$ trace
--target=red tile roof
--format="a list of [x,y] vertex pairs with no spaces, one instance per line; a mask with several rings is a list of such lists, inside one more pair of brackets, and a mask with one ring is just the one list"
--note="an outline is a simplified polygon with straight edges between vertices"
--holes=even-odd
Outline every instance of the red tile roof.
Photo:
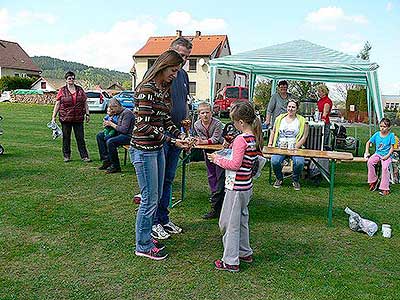
[[34,64],[32,60],[24,50],[23,50],[18,43],[2,40],[0,40],[0,67],[7,68],[11,68],[16,69],[34,71],[39,72],[43,71],[35,64]]
[[[228,40],[227,35],[202,35],[200,36],[186,36],[184,37],[192,41],[193,47],[191,54],[191,56],[206,56],[211,55],[215,50],[217,53],[218,58],[221,49],[220,48],[224,43],[224,42]],[[171,42],[177,38],[177,36],[166,36],[162,37],[150,37],[144,46],[135,53],[134,56],[158,56],[169,48]],[[230,48],[229,51],[230,54]]]

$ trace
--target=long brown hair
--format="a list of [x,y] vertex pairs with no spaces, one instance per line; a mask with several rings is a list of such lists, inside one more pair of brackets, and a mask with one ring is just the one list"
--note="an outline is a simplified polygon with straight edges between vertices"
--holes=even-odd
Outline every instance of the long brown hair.
[[263,144],[262,127],[260,118],[257,115],[253,105],[247,101],[235,101],[235,105],[231,110],[230,116],[233,121],[237,121],[242,120],[247,123],[251,125],[253,133],[256,139],[256,146],[258,150],[262,151]]
[[[135,91],[139,91],[142,86],[147,83],[153,80],[156,76],[167,68],[169,67],[178,66],[182,64],[183,63],[183,59],[179,53],[174,50],[167,50],[158,57],[153,65],[146,73],[143,79],[138,85]],[[164,85],[165,89],[169,87],[171,83]]]

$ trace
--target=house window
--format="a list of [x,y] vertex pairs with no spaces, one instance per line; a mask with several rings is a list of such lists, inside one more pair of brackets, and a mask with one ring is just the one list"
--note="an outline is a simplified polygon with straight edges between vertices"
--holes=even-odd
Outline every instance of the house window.
[[41,89],[44,90],[46,89],[46,83],[47,82],[43,81],[41,83]]
[[187,71],[192,72],[196,72],[197,64],[197,59],[189,59],[189,70]]
[[217,91],[221,90],[221,83],[216,83],[216,91],[219,92]]
[[16,77],[20,77],[20,74],[19,73],[15,73],[14,76]]
[[157,59],[148,59],[148,69],[153,66],[156,60]]
[[190,95],[195,95],[196,93],[196,82],[189,82],[189,91]]
[[222,70],[220,69],[218,69],[218,74],[221,75],[222,75]]

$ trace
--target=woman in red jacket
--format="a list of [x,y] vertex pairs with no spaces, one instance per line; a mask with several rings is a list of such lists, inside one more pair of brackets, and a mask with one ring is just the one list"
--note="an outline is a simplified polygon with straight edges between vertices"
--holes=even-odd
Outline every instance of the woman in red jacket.
[[90,119],[88,105],[86,101],[87,97],[82,87],[79,86],[74,83],[75,75],[72,71],[68,71],[65,75],[66,85],[59,90],[56,98],[56,102],[53,110],[52,121],[55,121],[58,112],[60,122],[62,126],[63,140],[63,144],[62,151],[63,149],[64,162],[69,162],[71,159],[71,132],[73,128],[81,159],[85,162],[89,162],[91,161],[89,157],[84,138],[84,127],[83,123],[85,119],[88,123]]
[[333,104],[331,100],[328,96],[329,92],[329,90],[325,84],[320,84],[317,88],[317,92],[320,99],[317,101],[318,111],[319,111],[321,116],[321,120],[325,123],[324,130],[324,150],[330,150],[330,147],[331,148],[329,144],[330,138],[330,120],[329,118],[330,114]]

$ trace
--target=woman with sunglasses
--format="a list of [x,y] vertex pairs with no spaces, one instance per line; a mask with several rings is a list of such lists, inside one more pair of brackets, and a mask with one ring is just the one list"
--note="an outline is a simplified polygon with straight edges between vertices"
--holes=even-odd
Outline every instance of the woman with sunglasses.
[[66,85],[59,90],[56,98],[56,102],[53,110],[52,121],[55,121],[57,114],[59,114],[59,119],[62,126],[63,140],[63,144],[62,149],[64,158],[64,162],[69,162],[71,159],[71,133],[73,129],[81,159],[85,162],[91,162],[89,157],[84,138],[84,121],[89,122],[90,118],[88,105],[86,101],[87,97],[82,87],[79,86],[74,83],[75,75],[73,71],[68,71],[65,75]]

